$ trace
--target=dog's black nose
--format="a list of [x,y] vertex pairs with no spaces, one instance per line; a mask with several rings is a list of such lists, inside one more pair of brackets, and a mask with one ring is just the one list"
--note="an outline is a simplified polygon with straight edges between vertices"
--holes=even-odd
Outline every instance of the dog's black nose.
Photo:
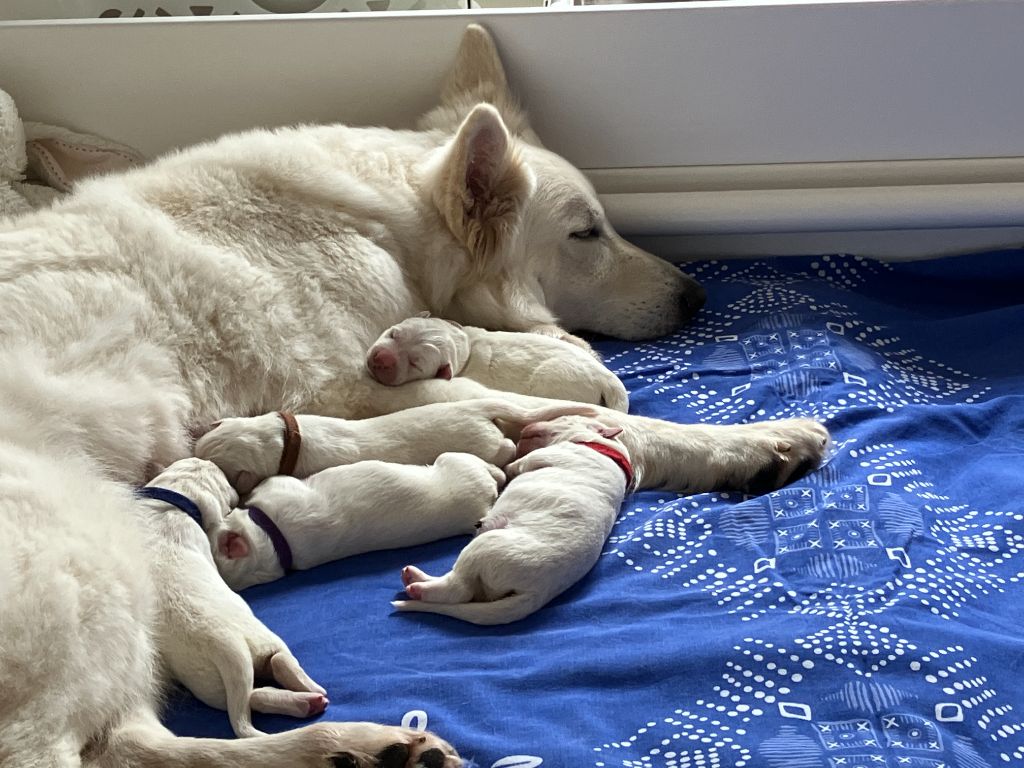
[[688,279],[680,297],[680,306],[684,320],[692,318],[701,308],[706,303],[707,293],[703,286],[695,280]]

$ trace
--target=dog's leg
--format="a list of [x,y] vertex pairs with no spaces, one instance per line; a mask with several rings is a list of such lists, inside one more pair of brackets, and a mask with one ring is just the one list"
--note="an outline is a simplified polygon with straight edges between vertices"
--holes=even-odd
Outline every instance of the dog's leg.
[[323,713],[329,703],[328,699],[321,693],[311,692],[299,692],[271,687],[262,687],[254,689],[250,697],[249,703],[252,710],[269,714],[280,714],[300,718],[312,717]]
[[624,418],[619,414],[610,418],[626,428],[620,438],[627,447],[637,472],[638,488],[662,488],[685,493],[695,493],[719,490],[739,490],[754,494],[762,494],[792,482],[818,467],[826,452],[829,442],[829,434],[825,427],[809,419],[791,419],[736,425],[682,425],[636,416]]
[[[718,490],[738,490],[751,493],[765,493],[795,480],[817,467],[825,455],[829,439],[827,429],[810,419],[787,419],[739,425],[687,425],[627,414],[595,406],[601,420],[625,427],[620,439],[627,448],[636,472],[637,490],[656,488],[686,493],[697,493]],[[377,386],[366,391],[366,400],[375,415],[431,403],[486,397],[505,399],[531,409],[571,403],[492,390],[469,379],[457,377],[450,381],[430,380],[410,382],[399,387]]]
[[460,768],[463,764],[452,747],[432,734],[414,730],[371,723],[320,723],[283,733],[238,740],[225,740],[176,737],[160,724],[153,710],[138,712],[132,720],[114,731],[90,757],[87,766],[98,768]]
[[308,692],[326,695],[326,690],[314,681],[303,669],[293,654],[286,649],[276,651],[270,660],[270,668],[272,676],[277,683],[290,691],[299,692]]

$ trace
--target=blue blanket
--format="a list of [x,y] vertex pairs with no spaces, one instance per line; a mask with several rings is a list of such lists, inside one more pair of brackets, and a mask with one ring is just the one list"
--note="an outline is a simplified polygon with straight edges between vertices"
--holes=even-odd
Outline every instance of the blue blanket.
[[[282,636],[331,697],[327,718],[425,726],[446,736],[482,768],[709,768],[713,766],[975,768],[1024,762],[1024,540],[1024,252],[1004,252],[928,262],[889,265],[849,256],[699,263],[688,270],[708,287],[709,304],[694,323],[674,336],[648,343],[602,342],[599,347],[632,394],[632,412],[688,423],[728,423],[806,415],[828,423],[836,442],[827,465],[792,486],[759,498],[720,492],[691,496],[647,492],[628,497],[604,554],[589,577],[537,614],[509,627],[479,628],[441,617],[395,614],[388,604],[400,592],[399,569],[409,562],[443,573],[466,539],[348,559],[245,592],[258,615]],[[172,700],[168,723],[180,734],[229,736],[226,717],[181,694]],[[257,727],[277,731],[298,725],[293,719],[256,716]]]

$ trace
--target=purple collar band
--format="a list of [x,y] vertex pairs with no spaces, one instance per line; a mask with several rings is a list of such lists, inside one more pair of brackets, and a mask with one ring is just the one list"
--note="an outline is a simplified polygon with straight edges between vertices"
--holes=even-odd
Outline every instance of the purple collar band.
[[280,564],[285,573],[292,571],[293,565],[293,557],[291,549],[286,539],[280,529],[269,516],[258,507],[251,506],[247,508],[251,520],[267,534],[272,544]]

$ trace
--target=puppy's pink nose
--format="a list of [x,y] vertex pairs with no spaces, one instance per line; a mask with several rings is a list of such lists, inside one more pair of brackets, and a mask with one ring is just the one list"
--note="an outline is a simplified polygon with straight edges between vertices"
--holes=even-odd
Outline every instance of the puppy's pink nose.
[[368,364],[371,372],[378,381],[386,385],[392,384],[396,380],[398,371],[397,370],[398,359],[396,354],[389,349],[382,347],[372,351],[369,357]]

